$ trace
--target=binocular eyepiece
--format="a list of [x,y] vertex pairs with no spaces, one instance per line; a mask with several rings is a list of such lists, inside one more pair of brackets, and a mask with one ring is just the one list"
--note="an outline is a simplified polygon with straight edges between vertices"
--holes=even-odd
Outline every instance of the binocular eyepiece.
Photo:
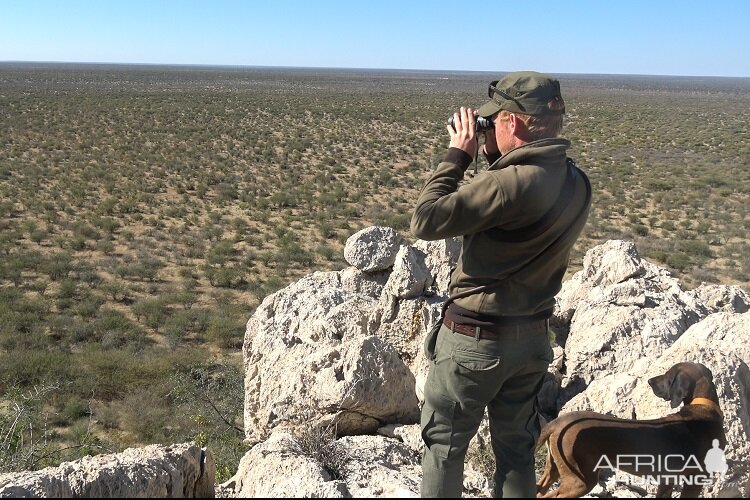
[[[482,133],[490,129],[493,129],[494,127],[492,120],[481,116],[476,116],[476,130],[475,128],[477,134]],[[454,116],[452,116],[447,120],[448,125],[449,125],[455,129],[454,122]]]

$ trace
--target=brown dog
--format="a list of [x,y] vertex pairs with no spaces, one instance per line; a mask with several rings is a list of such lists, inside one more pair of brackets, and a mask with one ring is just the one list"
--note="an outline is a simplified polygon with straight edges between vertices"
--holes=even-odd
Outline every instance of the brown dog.
[[[573,412],[559,417],[545,427],[538,442],[538,448],[546,443],[548,447],[546,468],[537,485],[538,498],[564,498],[579,497],[591,491],[598,482],[600,470],[612,467],[659,483],[657,497],[669,497],[676,486],[682,485],[682,497],[697,497],[712,474],[702,471],[705,458],[717,439],[723,450],[726,446],[723,419],[711,371],[702,364],[680,363],[671,368],[666,374],[650,379],[649,384],[658,397],[671,401],[672,409],[684,403],[680,411],[660,419],[639,421],[621,419],[593,412]],[[548,490],[557,479],[561,480],[559,488],[553,491]]]

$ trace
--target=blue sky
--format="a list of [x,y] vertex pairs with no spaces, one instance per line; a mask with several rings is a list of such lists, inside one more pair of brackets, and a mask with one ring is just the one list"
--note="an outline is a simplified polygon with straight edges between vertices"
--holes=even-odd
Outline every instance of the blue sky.
[[689,0],[612,1],[568,0],[452,2],[442,1],[379,1],[205,0],[0,0],[0,61],[52,61],[285,66],[505,71],[532,69],[553,73],[596,73],[737,76],[750,77],[750,0],[693,1]]

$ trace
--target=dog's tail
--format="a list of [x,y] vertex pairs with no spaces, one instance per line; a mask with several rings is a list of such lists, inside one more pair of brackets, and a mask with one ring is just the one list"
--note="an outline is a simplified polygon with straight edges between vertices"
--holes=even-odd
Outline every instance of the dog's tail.
[[553,431],[553,425],[547,423],[542,429],[536,445],[536,451],[543,447],[547,442],[550,436]]

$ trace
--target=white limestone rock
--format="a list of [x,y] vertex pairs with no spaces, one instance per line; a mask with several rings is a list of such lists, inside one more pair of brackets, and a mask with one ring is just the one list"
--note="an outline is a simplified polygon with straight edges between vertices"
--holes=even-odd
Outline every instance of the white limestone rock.
[[330,473],[316,460],[299,452],[295,437],[287,433],[280,432],[272,434],[267,441],[256,445],[242,458],[238,471],[233,478],[223,485],[225,489],[230,489],[234,498],[348,498],[352,496],[343,480],[334,480]]
[[448,238],[448,239],[433,241],[418,240],[413,246],[425,255],[424,261],[427,268],[433,277],[433,284],[431,292],[438,295],[448,295],[448,291],[451,275],[457,265],[462,246],[461,239],[457,238]]
[[394,262],[392,271],[384,287],[382,294],[402,299],[416,298],[424,294],[432,284],[434,279],[432,274],[425,263],[425,254],[414,247],[405,245],[400,248]]
[[141,448],[130,448],[121,453],[93,456],[36,471],[5,474],[0,474],[0,498],[38,497],[45,498],[180,498],[213,497],[216,468],[211,452],[190,443],[167,446],[153,445]]
[[372,226],[359,231],[348,238],[344,250],[344,257],[347,262],[361,271],[369,272],[386,270],[393,265],[400,247],[404,239],[393,229],[388,227]]

